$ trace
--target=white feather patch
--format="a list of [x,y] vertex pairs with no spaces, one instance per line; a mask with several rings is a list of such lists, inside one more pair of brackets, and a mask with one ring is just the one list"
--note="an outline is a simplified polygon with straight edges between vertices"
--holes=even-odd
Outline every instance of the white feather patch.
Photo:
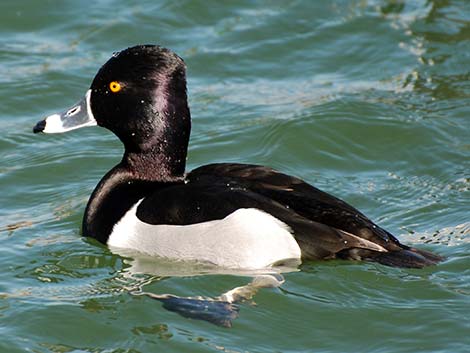
[[111,247],[130,249],[149,255],[188,261],[199,261],[211,263],[226,268],[253,269],[261,269],[283,260],[292,259],[300,259],[301,253],[299,246],[292,235],[289,227],[278,219],[260,210],[249,208],[237,210],[223,219],[188,225],[153,225],[142,222],[137,218],[136,213],[140,200],[123,217],[114,227],[107,244]]

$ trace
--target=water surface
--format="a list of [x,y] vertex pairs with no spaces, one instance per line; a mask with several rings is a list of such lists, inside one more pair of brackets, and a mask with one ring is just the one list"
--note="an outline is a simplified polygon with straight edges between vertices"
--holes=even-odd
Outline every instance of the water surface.
[[[0,352],[470,352],[470,53],[470,9],[466,1],[234,1],[226,2],[184,1],[7,1],[0,3],[0,187],[3,195],[0,210]],[[112,52],[139,43],[156,43],[171,48],[184,58],[188,67],[188,86],[193,125],[187,168],[213,162],[226,161],[264,164],[300,177],[351,203],[408,244],[444,255],[448,260],[435,267],[418,270],[390,268],[374,264],[340,261],[303,263],[299,271],[286,273],[283,287],[261,290],[252,301],[241,304],[239,317],[230,329],[183,317],[162,308],[161,304],[147,297],[128,294],[135,287],[153,293],[212,297],[251,280],[247,274],[191,272],[191,268],[175,269],[175,264],[124,257],[80,236],[81,219],[87,199],[100,178],[119,160],[123,149],[111,133],[95,127],[62,135],[34,136],[31,130],[36,120],[71,105],[85,93],[93,77]]]

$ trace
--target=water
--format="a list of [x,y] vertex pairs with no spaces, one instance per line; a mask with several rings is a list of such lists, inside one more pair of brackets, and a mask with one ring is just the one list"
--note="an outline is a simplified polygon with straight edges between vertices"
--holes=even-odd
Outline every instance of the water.
[[[0,212],[0,352],[470,352],[470,68],[470,9],[466,1],[233,1],[229,2],[104,0],[95,2],[3,1],[0,5],[0,152],[0,187],[2,194]],[[179,52],[188,65],[188,83],[193,122],[188,168],[216,161],[262,163],[300,177],[348,201],[409,244],[436,252],[448,258],[439,266],[420,270],[396,269],[373,264],[335,261],[304,263],[298,271],[286,273],[283,287],[260,290],[253,300],[241,304],[239,317],[230,329],[178,316],[147,296],[131,296],[128,291],[138,289],[157,294],[168,293],[183,296],[215,296],[251,280],[247,274],[213,273],[155,260],[134,259],[111,253],[107,248],[79,236],[84,205],[100,177],[118,161],[123,150],[112,134],[95,127],[62,135],[34,136],[30,130],[38,119],[69,106],[84,94],[97,70],[114,51],[139,43],[158,43]]]

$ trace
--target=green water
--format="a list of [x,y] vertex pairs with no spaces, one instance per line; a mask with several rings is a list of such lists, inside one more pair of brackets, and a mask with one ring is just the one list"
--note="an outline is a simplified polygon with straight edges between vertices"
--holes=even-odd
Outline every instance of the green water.
[[[470,352],[470,7],[467,1],[241,1],[219,2],[197,1],[1,1],[0,6],[0,242],[0,352]],[[103,174],[119,161],[123,149],[112,134],[99,128],[90,128],[59,135],[32,135],[33,123],[75,102],[84,94],[97,70],[114,51],[139,43],[157,43],[173,49],[185,59],[188,67],[188,85],[193,121],[188,168],[216,161],[229,161],[265,164],[300,177],[348,201],[409,244],[439,253],[448,259],[440,265],[422,270],[396,269],[373,264],[335,261],[304,263],[299,271],[284,274],[286,281],[281,288],[261,290],[251,301],[240,304],[240,316],[229,329],[185,318],[163,309],[159,301],[130,295],[128,291],[139,287],[147,292],[211,297],[251,281],[247,275],[198,274],[185,267],[180,274],[173,264],[151,260],[139,267],[139,260],[112,254],[107,248],[80,237],[81,218],[88,196]]]

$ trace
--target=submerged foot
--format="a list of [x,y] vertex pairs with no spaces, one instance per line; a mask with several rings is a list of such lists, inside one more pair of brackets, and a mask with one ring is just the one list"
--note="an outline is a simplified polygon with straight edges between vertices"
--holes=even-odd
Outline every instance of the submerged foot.
[[260,288],[270,288],[279,287],[284,282],[284,278],[280,275],[258,275],[251,282],[244,286],[237,287],[226,292],[215,298],[197,297],[180,297],[169,294],[155,294],[147,292],[129,292],[133,295],[144,295],[163,303],[163,308],[176,313],[184,317],[194,319],[206,321],[222,327],[231,327],[233,321],[238,317],[240,308],[237,303],[252,299]]

